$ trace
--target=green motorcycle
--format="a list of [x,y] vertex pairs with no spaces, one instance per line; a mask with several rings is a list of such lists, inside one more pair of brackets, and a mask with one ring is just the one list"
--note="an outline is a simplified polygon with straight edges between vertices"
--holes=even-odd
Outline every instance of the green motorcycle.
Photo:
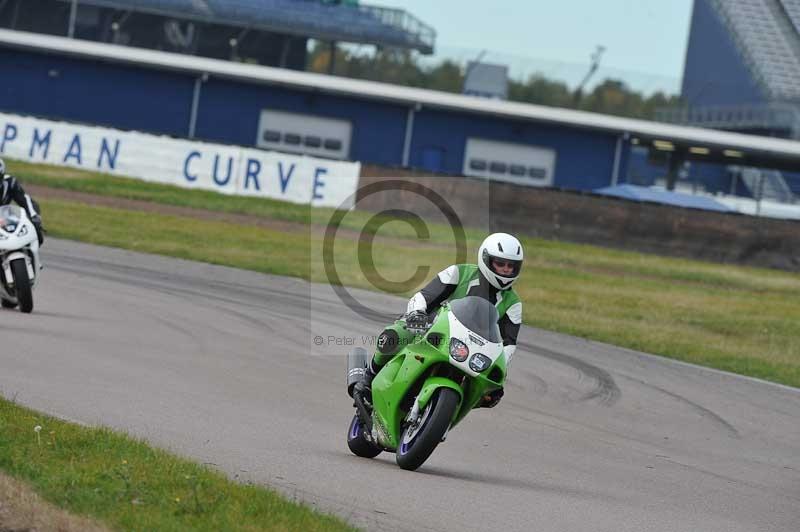
[[498,313],[494,305],[482,298],[470,296],[444,304],[424,327],[410,328],[402,318],[383,331],[377,340],[377,348],[382,354],[394,356],[373,379],[370,397],[363,397],[354,386],[363,376],[370,356],[363,348],[356,348],[348,356],[348,391],[353,398],[356,413],[350,424],[347,439],[350,450],[357,456],[372,458],[384,451],[395,452],[397,464],[403,469],[412,470],[419,468],[445,438],[449,430],[456,425],[491,392],[503,386],[506,375],[506,364],[498,322]]

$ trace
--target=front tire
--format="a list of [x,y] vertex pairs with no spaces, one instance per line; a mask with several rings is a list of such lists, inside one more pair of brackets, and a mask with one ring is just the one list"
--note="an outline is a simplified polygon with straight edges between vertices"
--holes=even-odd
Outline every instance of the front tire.
[[32,289],[25,259],[16,259],[11,262],[11,268],[15,286],[14,288],[21,312],[26,313],[30,313],[33,308],[33,302]]
[[364,434],[364,428],[357,413],[353,418],[349,427],[347,439],[348,446],[352,453],[357,456],[367,458],[374,458],[383,451],[371,442],[367,440]]
[[12,309],[17,307],[17,303],[9,300],[4,299],[0,299],[0,303],[2,306],[2,308]]
[[460,397],[455,391],[449,388],[439,388],[431,398],[429,403],[421,415],[420,425],[416,426],[407,425],[403,428],[400,444],[396,452],[396,462],[403,469],[414,471],[420,467],[432,453],[441,441],[450,425],[458,406]]

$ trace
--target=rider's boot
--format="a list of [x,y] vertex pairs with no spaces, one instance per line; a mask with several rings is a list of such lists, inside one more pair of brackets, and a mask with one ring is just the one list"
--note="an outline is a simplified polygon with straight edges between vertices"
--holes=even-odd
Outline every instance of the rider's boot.
[[359,394],[364,399],[371,403],[372,398],[371,393],[371,385],[373,380],[377,373],[373,367],[374,365],[374,360],[366,366],[362,380],[355,384],[354,391],[354,395]]

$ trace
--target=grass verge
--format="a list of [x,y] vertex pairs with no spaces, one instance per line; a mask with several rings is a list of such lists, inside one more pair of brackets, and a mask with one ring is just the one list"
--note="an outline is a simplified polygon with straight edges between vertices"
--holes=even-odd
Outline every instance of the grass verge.
[[[90,521],[82,516],[89,516],[114,529],[174,531],[194,530],[201,531],[237,530],[256,531],[300,530],[319,531],[352,530],[341,521],[290,501],[276,493],[260,487],[235,483],[215,471],[152,448],[143,442],[103,429],[86,428],[39,414],[0,398],[0,469],[26,484],[41,498],[74,514],[68,517],[35,500],[27,488],[0,482],[0,503],[5,496],[16,507],[16,521],[29,517],[21,526],[30,527],[38,523],[39,529],[86,530]],[[78,528],[47,528],[48,524],[71,523]],[[0,520],[0,529],[6,526]]]

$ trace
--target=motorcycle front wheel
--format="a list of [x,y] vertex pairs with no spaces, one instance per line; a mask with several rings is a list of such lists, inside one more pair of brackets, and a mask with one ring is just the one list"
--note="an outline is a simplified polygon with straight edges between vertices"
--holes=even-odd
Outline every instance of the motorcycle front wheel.
[[400,442],[396,452],[396,462],[403,469],[414,471],[423,464],[442,440],[453,418],[460,399],[458,394],[450,388],[439,388],[432,396],[416,423],[403,426]]
[[20,258],[11,261],[11,268],[14,281],[14,289],[20,310],[24,313],[30,313],[33,308],[33,302],[32,289],[25,259]]

